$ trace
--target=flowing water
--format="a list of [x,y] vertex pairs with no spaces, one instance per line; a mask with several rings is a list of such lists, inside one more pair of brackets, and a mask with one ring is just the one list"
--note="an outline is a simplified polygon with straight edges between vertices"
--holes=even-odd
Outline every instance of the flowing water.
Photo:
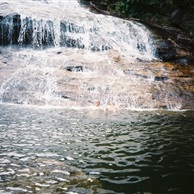
[[2,104],[0,109],[0,193],[96,193],[124,193],[128,194],[137,193],[159,193],[192,194],[194,191],[193,181],[194,183],[194,156],[193,152],[194,142],[194,112],[144,111],[139,112],[127,110],[113,111],[105,112],[101,109],[67,109],[45,108]]
[[[138,22],[119,19],[114,17],[91,13],[88,9],[82,6],[76,1],[26,1],[18,0],[16,1],[1,1],[0,15],[4,18],[1,21],[0,32],[1,54],[0,52],[1,64],[0,101],[12,103],[25,104],[65,106],[88,106],[92,104],[96,101],[100,101],[102,105],[106,105],[112,101],[118,105],[123,107],[140,108],[159,108],[159,105],[152,99],[151,92],[153,84],[146,80],[135,76],[136,72],[144,68],[147,72],[147,79],[151,81],[152,74],[147,67],[143,65],[136,68],[134,64],[139,60],[143,60],[150,61],[155,58],[154,53],[154,47],[152,43],[152,36],[148,29]],[[172,105],[174,109],[179,105],[179,101]],[[133,90],[138,87],[140,91]],[[142,97],[142,94],[149,97]],[[168,95],[164,94],[168,100]]]
[[154,53],[155,49],[153,35],[145,26],[135,21],[129,21],[110,16],[91,13],[86,7],[82,6],[76,1],[58,1],[60,0],[36,1],[30,0],[26,1],[20,0],[10,1],[0,0],[0,14],[2,18],[0,24],[0,102],[7,103],[62,106],[65,107],[87,107],[99,101],[101,105],[105,107],[113,103],[122,108],[141,109],[192,109],[192,94],[186,90],[183,83],[179,84],[176,78],[172,80],[168,78],[169,74],[169,70],[162,66],[153,67],[152,61],[157,59]]
[[77,1],[62,1],[58,0],[45,2],[46,1],[36,1],[30,0],[24,1],[20,0],[14,1],[4,1],[0,4],[1,8],[0,15],[6,16],[2,22],[1,33],[1,45],[19,44],[21,46],[27,46],[35,48],[42,48],[54,46],[70,47],[90,50],[95,51],[102,51],[112,49],[116,49],[120,51],[127,52],[129,55],[142,58],[143,56],[148,59],[153,57],[153,49],[151,45],[151,41],[150,32],[141,24],[136,22],[128,21],[116,18],[110,16],[98,15],[91,13],[87,9],[80,6]]

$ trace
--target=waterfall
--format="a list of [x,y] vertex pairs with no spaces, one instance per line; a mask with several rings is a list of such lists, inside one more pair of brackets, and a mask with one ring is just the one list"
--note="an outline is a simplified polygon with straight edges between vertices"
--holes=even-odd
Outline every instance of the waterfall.
[[[113,101],[120,107],[129,108],[139,108],[178,107],[172,102],[168,102],[170,97],[165,94],[165,90],[160,90],[160,88],[165,86],[165,83],[155,81],[154,76],[150,69],[149,61],[155,58],[154,53],[154,47],[151,32],[143,25],[135,21],[126,20],[106,15],[91,13],[88,8],[82,6],[76,1],[44,0],[21,0],[9,1],[3,0],[0,4],[0,44],[1,58],[0,63],[2,72],[0,76],[0,102],[26,104],[71,106],[90,106],[96,101],[100,101],[102,106],[106,106]],[[179,105],[181,101],[177,99]],[[147,65],[141,61],[147,62]]]
[[154,56],[150,32],[142,24],[132,21],[123,20],[121,19],[103,15],[93,14],[85,8],[81,7],[77,1],[46,1],[26,1],[18,0],[16,1],[6,1],[0,4],[1,8],[0,15],[4,16],[0,23],[0,45],[19,45],[23,47],[43,48],[52,47],[66,47],[84,49],[94,51],[105,51],[110,49],[114,49],[126,52],[130,55],[142,58],[142,57],[150,59]]

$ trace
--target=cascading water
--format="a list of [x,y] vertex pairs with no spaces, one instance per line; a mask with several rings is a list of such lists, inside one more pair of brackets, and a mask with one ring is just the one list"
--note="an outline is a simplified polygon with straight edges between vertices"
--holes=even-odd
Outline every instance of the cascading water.
[[[77,5],[80,5],[75,1],[23,1],[19,0],[14,3],[3,2],[1,6],[6,6],[8,11],[3,11],[2,11],[1,15],[6,14],[7,16],[1,22],[1,32],[0,30],[1,37],[0,41],[1,45],[20,44],[18,45],[35,47],[60,46],[78,48],[83,48],[88,50],[97,51],[115,49],[128,52],[130,55],[139,56],[144,55],[149,58],[153,57],[153,53],[151,45],[149,31],[141,24],[130,21],[126,21],[108,16],[99,15],[95,15]],[[13,10],[19,14],[13,14]],[[11,15],[10,16],[8,10]]]
[[[177,103],[168,103],[168,96],[165,92],[154,97],[161,86],[152,79],[153,75],[149,68],[151,64],[145,64],[137,61],[149,61],[154,59],[154,48],[149,30],[144,26],[137,22],[124,20],[110,16],[106,16],[92,13],[86,8],[79,5],[78,1],[41,0],[43,1],[23,0],[7,1],[3,0],[0,4],[0,35],[2,75],[1,80],[0,98],[2,102],[45,105],[84,106],[92,105],[96,101],[100,101],[101,105],[107,106],[112,101],[120,107],[135,108],[143,108],[176,107]],[[158,104],[157,99],[165,99],[162,103]],[[10,69],[8,72],[7,65]],[[144,76],[139,74],[147,74]]]

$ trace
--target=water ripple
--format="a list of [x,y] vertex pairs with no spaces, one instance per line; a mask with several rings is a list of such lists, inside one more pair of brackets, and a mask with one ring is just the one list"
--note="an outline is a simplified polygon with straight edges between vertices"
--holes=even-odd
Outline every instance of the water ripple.
[[[61,191],[65,189],[69,191],[73,191],[71,185],[75,188],[81,184],[83,188],[87,188],[86,180],[90,178],[95,178],[92,187],[97,187],[102,194],[104,192],[102,188],[109,193],[136,193],[140,192],[161,193],[194,193],[193,185],[194,159],[193,149],[194,145],[194,130],[190,127],[194,126],[194,114],[191,112],[185,112],[186,117],[182,117],[182,113],[176,112],[160,112],[160,116],[154,112],[131,112],[123,117],[120,115],[112,119],[108,119],[99,114],[98,121],[89,112],[85,111],[79,113],[73,110],[68,110],[25,108],[1,105],[0,117],[0,185],[6,192],[13,191],[14,180],[27,179],[31,182],[35,179],[34,186],[38,189],[47,189],[52,188],[54,192],[56,184],[60,185]],[[64,168],[65,163],[71,166],[76,166],[83,174],[84,180],[80,177],[80,184],[72,182],[62,188],[61,183],[68,183],[68,177],[71,172]],[[14,189],[25,189],[29,190],[27,181],[25,186],[20,185]],[[41,158],[47,159],[47,162],[41,162]],[[38,178],[43,177],[42,182]],[[46,169],[38,171],[39,168]],[[39,159],[39,162],[34,162]]]

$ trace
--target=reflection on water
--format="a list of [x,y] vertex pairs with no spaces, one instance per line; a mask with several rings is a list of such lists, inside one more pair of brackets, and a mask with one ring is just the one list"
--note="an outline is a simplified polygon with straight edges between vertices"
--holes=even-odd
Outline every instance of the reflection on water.
[[23,193],[27,192],[32,193],[62,193],[66,192],[87,193],[177,193],[189,194],[194,193],[194,155],[193,151],[194,143],[194,113],[190,112],[144,111],[140,112],[123,110],[116,112],[105,112],[102,110],[83,109],[77,110],[16,106],[0,105],[0,192],[11,193]]

